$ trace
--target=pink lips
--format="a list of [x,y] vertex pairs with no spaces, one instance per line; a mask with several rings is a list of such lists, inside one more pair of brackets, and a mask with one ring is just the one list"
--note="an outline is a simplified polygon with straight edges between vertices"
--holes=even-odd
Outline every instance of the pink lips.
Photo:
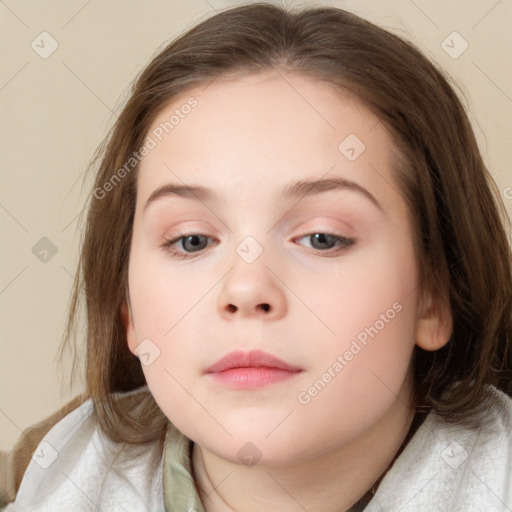
[[300,368],[290,365],[278,358],[268,353],[258,350],[247,352],[235,351],[228,354],[206,369],[204,373],[209,375],[216,381],[228,387],[236,389],[246,389],[264,386],[291,378],[301,372]]

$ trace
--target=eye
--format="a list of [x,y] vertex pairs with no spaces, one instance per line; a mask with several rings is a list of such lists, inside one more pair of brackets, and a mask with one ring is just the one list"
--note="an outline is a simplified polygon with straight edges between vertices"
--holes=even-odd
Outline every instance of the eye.
[[[297,239],[297,240],[310,239],[312,248],[321,252],[333,252],[337,254],[342,251],[347,249],[355,243],[356,240],[327,233],[312,233]],[[331,250],[337,248],[335,251]]]
[[[194,257],[194,253],[199,253],[209,246],[208,241],[213,238],[197,233],[178,236],[170,240],[166,239],[162,247],[167,252],[176,257],[185,259]],[[355,240],[327,233],[312,233],[299,238],[296,240],[308,239],[312,242],[311,245],[314,250],[331,255],[336,255],[355,244]]]
[[[170,253],[183,259],[193,257],[193,253],[201,251],[208,246],[208,241],[211,238],[201,234],[197,234],[192,234],[184,235],[170,240],[166,240],[162,247]],[[172,246],[177,244],[179,248],[177,249]]]

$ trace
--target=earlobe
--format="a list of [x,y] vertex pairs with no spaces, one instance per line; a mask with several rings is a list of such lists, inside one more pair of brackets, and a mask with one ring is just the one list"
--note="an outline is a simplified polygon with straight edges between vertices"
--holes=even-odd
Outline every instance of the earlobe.
[[439,349],[446,345],[450,339],[453,328],[453,317],[449,303],[429,300],[429,304],[421,314],[417,324],[416,339],[416,344],[421,348],[428,351],[434,351]]
[[130,307],[128,303],[128,299],[125,299],[122,304],[121,309],[123,324],[125,328],[128,347],[131,352],[135,355],[135,349],[137,345],[137,339],[135,331],[132,312]]

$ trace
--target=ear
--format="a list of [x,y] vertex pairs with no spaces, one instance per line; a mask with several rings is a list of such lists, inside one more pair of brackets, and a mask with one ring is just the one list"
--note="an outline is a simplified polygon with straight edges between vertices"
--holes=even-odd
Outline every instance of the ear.
[[447,344],[451,336],[453,328],[453,317],[450,305],[448,300],[433,300],[432,295],[429,294],[420,309],[416,335],[416,344],[423,349],[429,351],[435,351]]
[[133,316],[131,310],[128,296],[123,302],[121,308],[121,312],[123,323],[126,333],[128,348],[133,354],[137,356],[135,352],[135,348],[137,347],[138,343],[133,320]]

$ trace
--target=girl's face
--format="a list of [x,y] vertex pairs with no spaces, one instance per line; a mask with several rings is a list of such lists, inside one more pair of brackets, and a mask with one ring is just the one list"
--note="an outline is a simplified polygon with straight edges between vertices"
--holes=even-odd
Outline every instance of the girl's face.
[[[140,168],[129,268],[130,315],[126,315],[129,349],[139,356],[151,393],[170,421],[197,444],[232,462],[260,459],[269,464],[305,459],[327,452],[376,426],[385,418],[405,410],[410,394],[410,361],[418,330],[418,279],[409,213],[393,177],[393,143],[382,123],[364,106],[311,79],[268,73],[230,80],[218,78],[207,87],[184,94],[161,112],[148,132],[147,151]],[[206,370],[232,351],[248,352],[257,350],[276,356],[296,371],[277,370],[267,361],[267,369],[248,368],[208,374]]]

